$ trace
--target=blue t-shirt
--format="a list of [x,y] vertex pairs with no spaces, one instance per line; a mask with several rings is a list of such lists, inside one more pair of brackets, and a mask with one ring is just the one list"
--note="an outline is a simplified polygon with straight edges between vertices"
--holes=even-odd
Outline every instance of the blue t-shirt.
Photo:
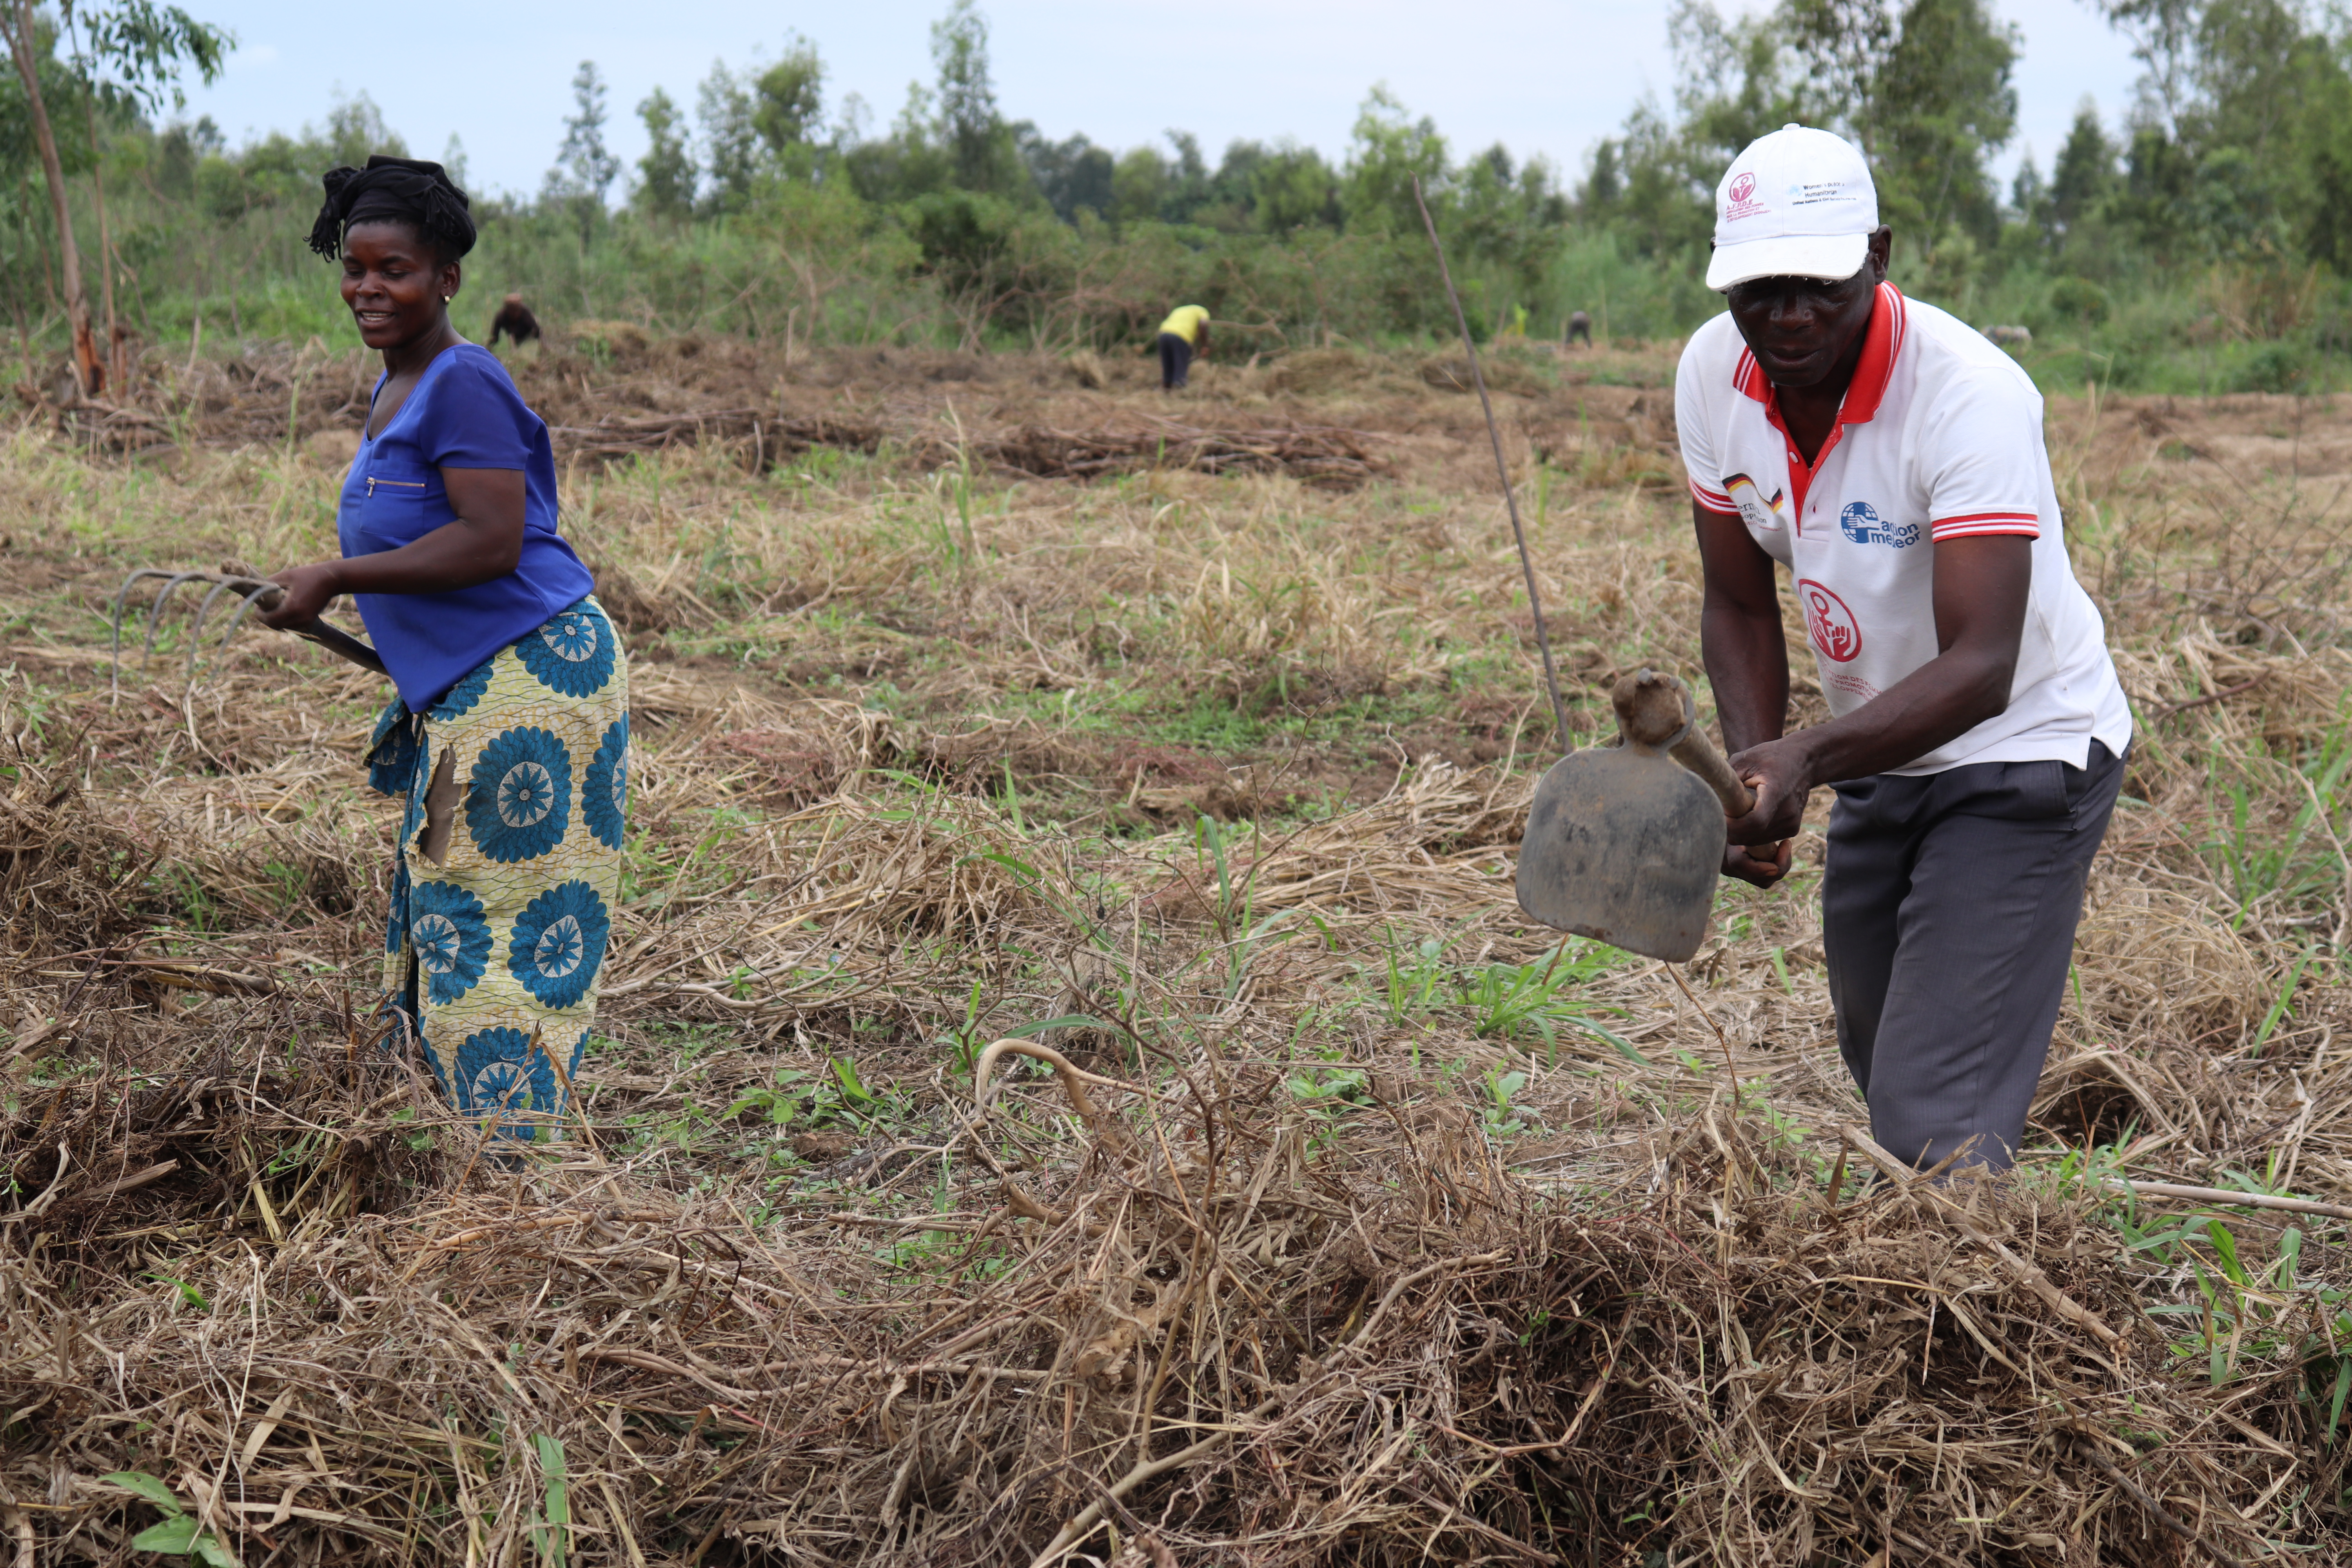
[[459,342],[437,355],[379,435],[364,439],[342,486],[338,518],[339,542],[344,558],[383,552],[405,545],[456,519],[439,468],[520,469],[526,479],[525,531],[520,560],[512,573],[467,588],[434,594],[355,594],[358,610],[406,706],[420,712],[482,661],[592,592],[593,577],[558,531],[557,486],[547,426],[525,403],[497,357],[478,345]]

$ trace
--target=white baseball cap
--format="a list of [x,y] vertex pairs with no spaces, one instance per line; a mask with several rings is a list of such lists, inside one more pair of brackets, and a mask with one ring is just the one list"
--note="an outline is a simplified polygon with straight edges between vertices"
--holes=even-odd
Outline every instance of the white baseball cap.
[[1825,131],[1790,123],[1753,142],[1734,160],[1717,189],[1715,246],[1706,276],[1706,287],[1720,291],[1754,279],[1782,276],[1842,280],[1859,271],[1868,253],[1868,237],[1880,225],[1874,184],[1863,153],[1846,140]]

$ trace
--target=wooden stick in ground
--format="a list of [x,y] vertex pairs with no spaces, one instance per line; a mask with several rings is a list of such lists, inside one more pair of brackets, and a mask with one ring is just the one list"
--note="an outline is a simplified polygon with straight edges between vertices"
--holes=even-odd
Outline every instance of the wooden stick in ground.
[[2352,1205],[2263,1194],[2238,1192],[2188,1184],[2110,1178],[2096,1184],[2109,1188],[2126,1190],[2141,1196],[2171,1198],[2200,1203],[2271,1209],[2352,1220]]
[[1877,1143],[1857,1126],[1847,1124],[1840,1129],[1843,1137],[1899,1186],[1929,1202],[1955,1227],[1994,1256],[2018,1279],[2063,1317],[2086,1330],[2111,1350],[2121,1347],[2122,1337],[2054,1285],[2042,1270],[1987,1233],[1963,1207],[1935,1185],[1918,1183],[1918,1172]]
[[1696,996],[1681,973],[1678,966],[1670,962],[1663,963],[1664,968],[1685,997],[1708,1025],[1717,1039],[1724,1054],[1732,1086],[1735,1115],[1738,1111],[1741,1087],[1731,1044],[1723,1029]]
[[1453,283],[1441,242],[1416,175],[1412,183],[1417,204],[1434,250],[1442,279],[1454,311],[1484,414],[1529,597],[1533,626],[1540,654],[1548,694],[1554,710],[1559,742],[1565,752],[1572,748],[1571,734],[1559,692],[1537,581],[1486,386],[1458,294]]

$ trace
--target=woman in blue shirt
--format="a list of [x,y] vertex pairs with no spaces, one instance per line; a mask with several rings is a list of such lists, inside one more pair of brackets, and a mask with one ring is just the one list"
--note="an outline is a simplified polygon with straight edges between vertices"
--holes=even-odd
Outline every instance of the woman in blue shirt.
[[278,573],[286,595],[265,620],[284,627],[311,619],[336,596],[351,595],[397,689],[368,752],[373,787],[407,799],[393,873],[384,1000],[396,1032],[412,1034],[455,1104],[509,1137],[553,1135],[587,1042],[617,893],[626,803],[626,666],[616,632],[592,595],[593,578],[558,531],[557,488],[548,432],[492,353],[462,339],[447,317],[475,233],[466,197],[437,163],[375,156],[363,170],[331,170],[310,246],[342,267],[341,294],[365,342],[384,356],[361,447],[342,486],[338,520],[341,557]]

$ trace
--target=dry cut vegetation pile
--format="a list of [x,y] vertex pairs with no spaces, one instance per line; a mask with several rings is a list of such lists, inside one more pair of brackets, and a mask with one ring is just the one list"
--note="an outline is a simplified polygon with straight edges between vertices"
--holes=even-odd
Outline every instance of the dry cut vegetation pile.
[[[1214,394],[1175,418],[1135,405],[1156,384],[1156,367],[1083,353],[1070,361],[998,359],[908,350],[829,351],[793,356],[737,342],[688,337],[655,342],[635,328],[589,321],[557,346],[509,355],[519,384],[549,421],[558,456],[601,464],[681,447],[721,445],[756,473],[816,447],[870,455],[887,443],[897,459],[923,469],[955,461],[1015,476],[1086,479],[1152,469],[1286,473],[1319,488],[1350,489],[1391,470],[1394,435],[1428,428],[1458,435],[1469,407],[1428,392],[1467,393],[1470,383],[1424,368],[1417,380],[1386,356],[1347,349],[1307,350],[1261,367],[1202,364],[1195,374]],[[62,437],[93,452],[161,454],[184,445],[309,444],[322,456],[350,456],[378,370],[364,352],[333,353],[316,342],[301,349],[258,342],[226,359],[178,362],[151,352],[123,397],[58,407],[51,417]],[[1591,375],[1656,377],[1654,363],[1630,370],[1610,353],[1571,360],[1533,347],[1492,362],[1494,389],[1529,405],[1539,444],[1604,447],[1636,429],[1644,448],[1658,448],[1664,395],[1591,384]],[[1373,428],[1331,423],[1328,401],[1335,392]]]
[[[1818,831],[1790,890],[1726,889],[1711,947],[1680,974],[1526,926],[1507,886],[1533,773],[1550,753],[1499,509],[1430,427],[1391,419],[1394,471],[1344,493],[1276,470],[1003,481],[947,448],[741,461],[740,437],[571,471],[569,523],[633,639],[634,830],[596,1054],[562,1141],[488,1143],[370,1028],[388,818],[352,766],[379,691],[312,651],[252,632],[184,675],[184,609],[109,700],[101,607],[131,563],[298,559],[327,539],[335,471],[285,440],[146,468],[17,434],[0,465],[12,513],[0,728],[0,1531],[37,1563],[135,1561],[159,1541],[247,1563],[2187,1563],[2341,1554],[2352,1368],[2340,1217],[2127,1194],[2118,1177],[2352,1200],[2339,947],[2347,931],[2340,547],[2330,487],[2264,442],[2321,451],[2337,412],[2279,400],[2210,411],[2060,406],[2052,426],[2084,574],[2105,605],[2143,726],[2021,1173],[1945,1190],[1889,1179],[1845,1128],[1866,1121],[1835,1058],[1812,904]],[[1696,593],[1683,523],[1630,438],[1555,449],[1528,403],[1512,430],[1564,665],[1585,693],[1641,661],[1695,668]],[[1245,396],[1168,410],[1130,393],[1118,418],[1264,424]],[[1367,404],[1331,405],[1320,428],[1372,427]]]

